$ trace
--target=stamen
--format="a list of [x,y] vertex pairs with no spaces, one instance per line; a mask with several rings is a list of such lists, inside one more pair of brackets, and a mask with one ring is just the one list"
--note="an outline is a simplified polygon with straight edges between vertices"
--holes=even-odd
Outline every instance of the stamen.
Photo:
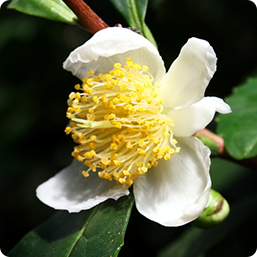
[[98,176],[105,179],[114,180],[118,183],[130,186],[135,178],[139,175],[145,174],[153,166],[157,166],[160,159],[169,160],[172,155],[179,152],[180,148],[176,146],[177,142],[173,137],[173,121],[168,118],[165,114],[162,114],[163,107],[162,102],[158,95],[160,85],[154,83],[154,79],[149,72],[149,68],[145,65],[134,63],[131,58],[126,58],[126,65],[122,66],[122,63],[115,63],[112,70],[108,73],[104,74],[97,74],[92,70],[89,71],[88,76],[82,80],[82,85],[76,84],[75,89],[81,91],[70,93],[68,102],[67,117],[71,120],[69,125],[65,128],[65,134],[71,134],[72,138],[79,145],[73,148],[72,156],[87,166],[88,170],[82,171],[82,175],[86,177],[90,176],[90,171],[94,172],[98,171]]

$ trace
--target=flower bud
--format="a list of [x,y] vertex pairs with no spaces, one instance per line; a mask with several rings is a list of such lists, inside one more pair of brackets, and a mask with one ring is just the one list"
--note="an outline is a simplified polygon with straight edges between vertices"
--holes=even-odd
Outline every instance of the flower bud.
[[217,226],[223,222],[225,220],[229,213],[230,209],[229,205],[225,198],[219,193],[212,189],[211,188],[209,199],[206,206],[204,210],[198,218],[194,221],[194,225],[200,228],[206,229],[211,228]]
[[219,152],[219,147],[217,143],[208,137],[201,135],[197,135],[197,138],[202,141],[202,143],[208,147],[209,147],[209,148],[211,151],[212,156],[217,156]]

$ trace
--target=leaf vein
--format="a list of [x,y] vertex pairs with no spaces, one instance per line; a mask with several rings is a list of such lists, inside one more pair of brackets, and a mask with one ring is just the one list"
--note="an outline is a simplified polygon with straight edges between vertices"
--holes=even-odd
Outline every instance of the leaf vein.
[[70,255],[74,248],[80,238],[82,238],[87,242],[88,240],[83,234],[86,228],[90,221],[98,210],[100,206],[99,204],[98,206],[96,206],[90,215],[85,224],[80,231],[80,232],[77,237],[74,241],[74,242],[71,247],[69,252],[68,253],[67,257],[70,256]]

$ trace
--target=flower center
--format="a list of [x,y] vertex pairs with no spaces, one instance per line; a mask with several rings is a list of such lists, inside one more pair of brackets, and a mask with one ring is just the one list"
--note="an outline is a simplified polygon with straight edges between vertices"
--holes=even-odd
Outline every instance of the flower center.
[[177,142],[173,137],[173,121],[162,113],[163,108],[162,101],[158,96],[159,84],[152,85],[154,78],[148,71],[148,67],[137,64],[130,58],[126,58],[126,64],[123,68],[120,63],[115,63],[113,69],[108,73],[95,75],[93,71],[88,72],[89,77],[85,77],[82,84],[75,85],[75,89],[82,92],[72,92],[69,96],[67,113],[67,117],[71,120],[65,131],[69,135],[71,133],[74,141],[79,144],[74,149],[72,156],[79,161],[83,163],[89,168],[81,172],[85,177],[89,177],[89,171],[98,172],[99,177],[110,180],[115,180],[121,184],[131,185],[136,177],[147,172],[150,167],[158,165],[158,160],[163,159],[168,160],[172,154],[179,151],[179,147],[176,147]]

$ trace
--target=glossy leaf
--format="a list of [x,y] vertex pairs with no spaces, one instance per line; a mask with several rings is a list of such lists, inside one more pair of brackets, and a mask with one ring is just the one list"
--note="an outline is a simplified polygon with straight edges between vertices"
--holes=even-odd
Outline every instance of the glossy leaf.
[[32,15],[52,20],[80,26],[81,26],[77,17],[68,7],[63,1],[59,0],[13,0],[8,6],[8,8],[13,9],[15,9],[26,14]]
[[129,25],[132,29],[138,29],[142,34],[144,36],[155,45],[156,45],[156,43],[149,29],[145,23],[145,21],[144,23],[148,2],[148,0],[126,0],[122,1],[118,0],[110,0],[115,7],[121,14],[125,19]]
[[61,257],[91,257],[99,256],[104,257],[117,256],[124,242],[124,236],[134,202],[133,196],[129,195],[118,200],[117,202],[113,200],[109,200],[101,204],[90,210],[74,214],[70,214],[65,211],[58,211],[46,222],[26,235],[8,255],[10,257],[35,257]]
[[227,150],[230,155],[236,159],[242,159],[249,158],[257,156],[257,104],[256,106],[257,98],[257,77],[249,80],[245,83],[239,87],[235,88],[234,93],[226,100],[232,109],[232,113],[225,115],[219,115],[218,118],[219,122],[218,124],[217,133],[223,137],[225,141],[225,145]]

